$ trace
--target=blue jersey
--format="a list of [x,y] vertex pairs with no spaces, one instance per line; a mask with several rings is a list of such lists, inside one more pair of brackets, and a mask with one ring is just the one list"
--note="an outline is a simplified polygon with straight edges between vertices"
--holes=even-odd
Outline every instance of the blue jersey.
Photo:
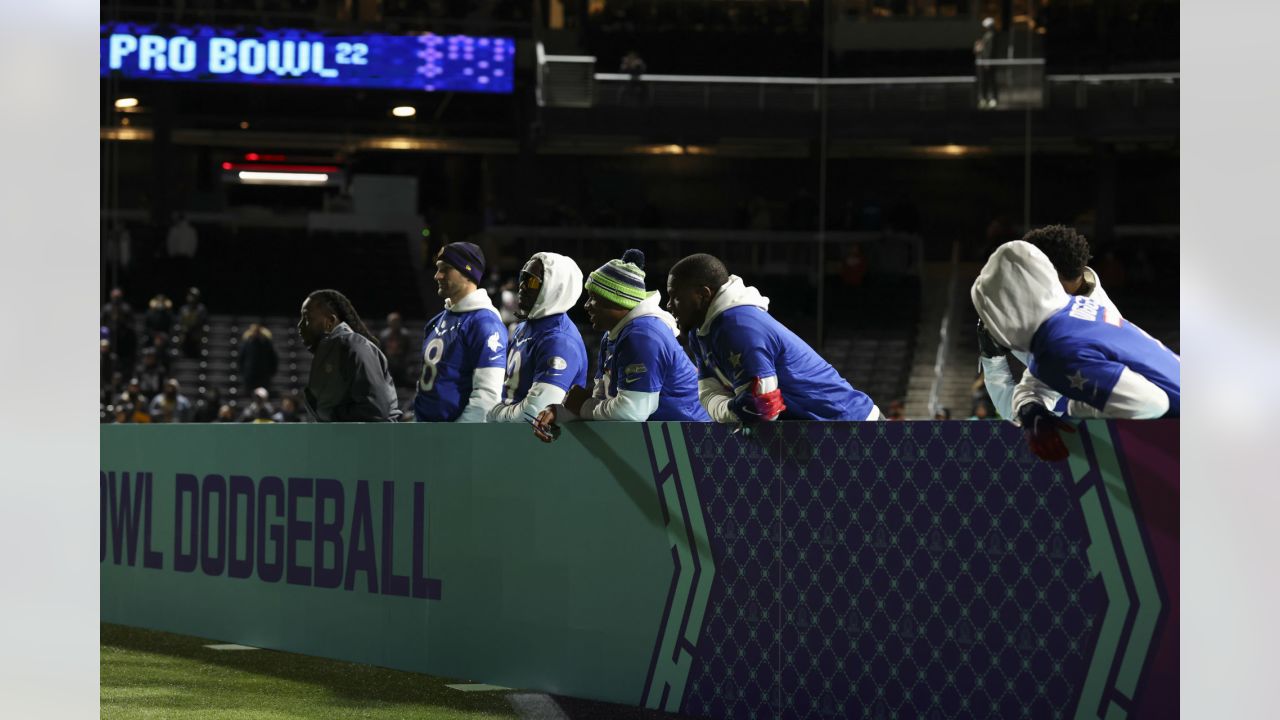
[[574,385],[586,387],[587,360],[585,344],[578,329],[564,312],[520,323],[514,330],[507,355],[506,378],[502,401],[506,406],[522,402],[535,382],[551,384],[566,391]]
[[415,417],[418,422],[452,422],[460,416],[472,392],[474,371],[478,368],[503,367],[507,343],[507,329],[497,314],[487,309],[465,312],[442,311],[426,325],[422,352],[424,363],[414,402]]
[[1031,341],[1030,370],[1034,376],[1056,391],[1073,400],[1083,402],[1100,410],[1104,409],[1117,382],[1126,367],[1156,385],[1169,396],[1169,408],[1164,417],[1178,417],[1180,405],[1180,358],[1164,345],[1137,326],[1122,318],[1118,312],[1088,297],[1074,296],[1060,311],[1049,317],[1037,330]]
[[873,402],[867,395],[855,389],[827,362],[797,336],[762,309],[751,305],[740,305],[726,310],[714,320],[707,335],[700,338],[695,330],[689,333],[690,347],[701,378],[715,379],[733,394],[745,388],[749,391],[753,379],[776,376],[786,408],[778,419],[791,420],[862,421],[872,412]]
[[642,315],[625,325],[614,340],[606,333],[601,342],[599,366],[595,376],[597,380],[608,374],[607,397],[616,397],[619,390],[659,394],[658,408],[647,419],[655,421],[690,421],[709,422],[710,418],[698,399],[698,373],[671,330],[659,317]]

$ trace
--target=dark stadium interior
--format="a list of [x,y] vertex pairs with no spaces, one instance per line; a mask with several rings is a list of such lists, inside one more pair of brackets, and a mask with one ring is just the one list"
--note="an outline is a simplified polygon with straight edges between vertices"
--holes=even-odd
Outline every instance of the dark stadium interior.
[[[882,407],[899,398],[923,414],[929,387],[917,368],[934,369],[939,317],[954,317],[956,355],[973,356],[975,315],[964,291],[990,249],[1025,232],[1024,223],[1073,225],[1089,238],[1101,280],[1128,317],[1177,350],[1178,292],[1178,3],[1159,0],[1043,2],[1035,0],[694,0],[541,0],[526,2],[253,0],[176,4],[140,0],[102,5],[102,21],[393,33],[463,33],[516,38],[515,91],[508,95],[158,82],[102,77],[102,298],[122,287],[140,332],[149,300],[163,292],[179,308],[189,286],[199,286],[210,315],[204,346],[191,357],[175,355],[170,371],[193,400],[219,393],[239,416],[246,392],[236,375],[240,337],[255,321],[270,326],[281,367],[269,385],[274,402],[301,389],[310,359],[293,329],[305,293],[322,286],[342,289],[376,333],[396,311],[419,343],[423,322],[442,307],[430,279],[435,251],[446,241],[479,243],[489,257],[491,290],[500,291],[533,251],[562,251],[587,272],[632,246],[647,253],[649,288],[665,290],[666,269],[686,253],[713,252],[773,300],[771,312],[816,347]],[[1045,101],[1039,110],[990,112],[975,104],[973,41],[982,17],[995,17],[1010,57],[1043,57]],[[598,77],[585,104],[540,97],[539,45],[550,55],[594,57],[595,74],[616,74],[626,53],[639,52],[649,73],[670,76],[735,76],[738,80],[640,83]],[[242,163],[252,155],[340,168],[341,183],[318,187],[251,186],[227,181],[224,163]],[[348,184],[359,175],[408,179],[409,202],[397,217]],[[181,214],[199,237],[194,258],[170,257],[166,241]],[[759,82],[772,77],[868,79],[819,93],[816,85]],[[119,394],[104,369],[103,419],[114,419]],[[973,380],[973,365],[950,364],[956,388]],[[592,355],[598,343],[579,310],[574,311]],[[414,117],[392,117],[396,105],[414,105]],[[118,108],[117,98],[139,98],[136,107]],[[115,367],[126,382],[136,368]]]

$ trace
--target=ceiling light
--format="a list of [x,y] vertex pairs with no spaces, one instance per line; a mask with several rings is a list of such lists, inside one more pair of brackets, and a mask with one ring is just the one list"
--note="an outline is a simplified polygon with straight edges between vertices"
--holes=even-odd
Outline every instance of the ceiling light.
[[115,108],[120,109],[136,108],[139,104],[139,100],[134,97],[124,97],[116,100],[114,103]]
[[241,171],[237,174],[242,184],[273,185],[320,185],[328,182],[329,175],[324,173],[300,173],[256,171]]
[[393,116],[403,118],[412,117],[416,115],[416,108],[412,106],[396,106],[392,111]]

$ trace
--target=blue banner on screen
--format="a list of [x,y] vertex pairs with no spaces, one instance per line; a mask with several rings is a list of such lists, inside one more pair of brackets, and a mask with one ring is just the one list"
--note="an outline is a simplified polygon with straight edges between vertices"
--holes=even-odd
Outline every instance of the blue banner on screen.
[[100,53],[100,74],[136,79],[439,91],[511,93],[515,43],[511,38],[424,34],[418,35],[392,35],[370,34],[343,36],[298,30],[234,30],[204,26],[152,26],[129,23],[110,23],[101,26]]

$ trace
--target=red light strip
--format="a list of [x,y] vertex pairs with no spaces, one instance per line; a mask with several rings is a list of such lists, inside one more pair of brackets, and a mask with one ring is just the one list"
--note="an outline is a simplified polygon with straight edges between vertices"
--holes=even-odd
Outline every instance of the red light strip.
[[245,163],[235,163],[225,162],[221,164],[223,170],[238,171],[242,170],[253,171],[276,172],[331,173],[339,172],[340,168],[336,166],[326,165],[275,164]]

